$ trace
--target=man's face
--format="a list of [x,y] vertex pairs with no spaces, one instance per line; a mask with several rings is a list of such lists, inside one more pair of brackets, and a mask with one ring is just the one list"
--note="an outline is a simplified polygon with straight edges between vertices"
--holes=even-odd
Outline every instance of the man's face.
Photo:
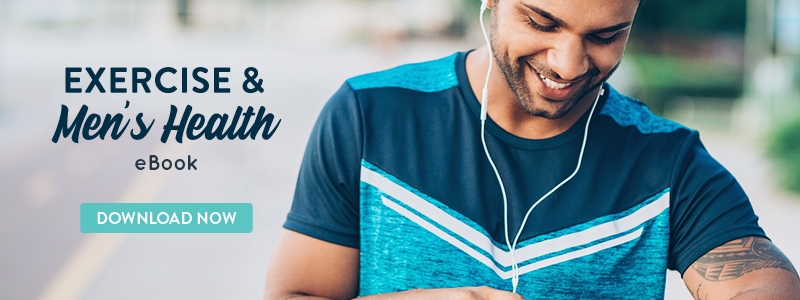
[[638,0],[495,0],[491,20],[491,46],[499,66],[523,108],[531,115],[553,119],[560,118],[609,77],[620,63],[639,2]]

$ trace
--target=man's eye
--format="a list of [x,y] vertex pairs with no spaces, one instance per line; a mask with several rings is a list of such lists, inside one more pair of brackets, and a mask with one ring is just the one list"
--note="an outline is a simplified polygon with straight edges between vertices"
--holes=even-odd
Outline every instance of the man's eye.
[[553,32],[557,29],[557,25],[545,26],[539,25],[539,24],[535,22],[532,18],[528,17],[528,22],[530,26],[539,31],[548,32]]
[[610,39],[614,37],[617,34],[613,32],[609,33],[607,32],[605,33],[601,33],[595,34],[598,38],[603,39]]
[[618,33],[603,33],[601,34],[593,34],[588,36],[589,39],[594,42],[600,44],[608,44],[612,43],[618,39],[619,35]]

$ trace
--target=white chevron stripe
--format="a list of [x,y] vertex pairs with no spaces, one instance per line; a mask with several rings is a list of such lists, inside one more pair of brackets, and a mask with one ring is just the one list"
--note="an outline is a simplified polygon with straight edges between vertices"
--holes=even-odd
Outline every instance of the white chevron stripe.
[[[492,242],[489,237],[459,220],[408,190],[378,173],[362,166],[361,173],[361,180],[377,188],[456,234],[478,248],[490,254],[494,260],[504,267],[509,267],[511,261],[509,252],[496,247]],[[544,255],[582,245],[627,231],[656,216],[669,206],[669,193],[665,193],[657,200],[620,219],[612,221],[581,231],[518,248],[516,254],[519,261],[523,262]],[[404,208],[388,200],[384,200],[384,204],[403,215],[482,262],[503,276],[498,266],[484,255],[426,221]],[[624,243],[626,238],[636,239],[640,233],[635,235],[633,233],[586,248],[551,258],[523,267],[532,270],[540,268],[544,261],[555,261],[560,262],[567,257],[581,253],[589,254]],[[588,249],[598,249],[590,253]],[[604,247],[599,245],[608,245]]]
[[588,243],[624,232],[628,231],[655,217],[669,207],[669,191],[658,199],[625,217],[598,225],[585,230],[569,234],[522,247],[516,250],[516,255],[520,261],[524,261],[550,253],[559,251]]
[[421,226],[427,230],[453,245],[479,261],[489,267],[504,279],[509,279],[513,274],[509,271],[502,271],[487,257],[443,231],[434,225],[426,221],[417,215],[388,199],[384,196],[381,196],[383,204]]
[[[393,202],[384,196],[381,196],[383,204],[414,222],[435,235],[458,248],[482,263],[494,271],[497,275],[503,279],[510,279],[513,275],[513,271],[504,271],[498,268],[492,260],[455,238],[448,234],[429,222],[403,207]],[[536,262],[519,268],[519,275],[576,258],[595,253],[633,240],[641,236],[643,229],[642,227],[634,232],[582,249],[566,253]]]
[[[558,256],[553,257],[536,262],[519,268],[520,275],[535,270],[559,263],[598,252],[602,250],[614,247],[636,239],[640,237],[644,228],[639,228],[639,229],[626,235],[609,240],[589,247],[574,251],[565,253]],[[504,279],[512,277],[510,276]]]
[[372,185],[396,199],[420,212],[449,230],[460,236],[481,249],[489,253],[504,266],[510,266],[510,257],[507,252],[494,246],[488,237],[475,229],[455,218],[446,212],[392,181],[384,177],[380,174],[364,167],[361,168],[361,180],[366,183]]

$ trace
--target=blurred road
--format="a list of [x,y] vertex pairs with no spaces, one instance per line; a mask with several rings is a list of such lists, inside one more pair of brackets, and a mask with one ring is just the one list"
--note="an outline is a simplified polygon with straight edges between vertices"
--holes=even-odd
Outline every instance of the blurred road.
[[[389,55],[372,47],[341,44],[307,44],[299,41],[285,42],[262,36],[200,35],[186,34],[162,37],[108,32],[12,32],[0,35],[0,223],[0,299],[260,299],[267,265],[278,232],[290,205],[300,159],[315,118],[324,103],[347,77],[404,63],[442,57],[472,46],[450,42],[423,42],[402,44]],[[254,207],[254,231],[249,234],[82,234],[79,229],[79,204],[86,202],[119,202],[130,198],[142,202],[251,202]],[[800,265],[800,243],[795,230],[800,227],[800,200],[776,190],[774,176],[757,143],[734,134],[702,134],[708,150],[737,177],[751,197],[764,229],[794,262]],[[231,67],[230,94],[100,94],[64,94],[64,67],[117,67],[121,66],[158,68],[165,67]],[[193,141],[163,145],[157,141],[171,103],[181,108],[190,103],[201,113],[233,113],[237,106],[263,106],[282,121],[275,135],[268,141]],[[156,120],[153,132],[142,141],[133,141],[128,135],[116,140],[50,143],[62,103],[74,110],[87,103],[92,113],[122,112],[129,118],[140,112]],[[152,154],[166,157],[190,154],[198,159],[198,171],[136,171],[134,161]],[[265,94],[245,94],[237,87],[244,77],[239,73],[249,66],[257,67],[265,83]],[[677,274],[670,272],[666,299],[691,299]],[[125,100],[131,101],[131,108],[123,109]],[[80,85],[89,84],[85,73]]]

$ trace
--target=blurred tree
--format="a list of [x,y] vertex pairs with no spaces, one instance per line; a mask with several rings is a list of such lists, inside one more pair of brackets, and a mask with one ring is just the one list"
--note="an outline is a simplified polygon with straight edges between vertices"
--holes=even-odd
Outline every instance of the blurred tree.
[[[642,0],[636,19],[636,24],[634,33],[650,31],[665,31],[680,34],[713,34],[719,32],[744,33],[747,0]],[[470,20],[478,13],[481,0],[461,0],[462,13],[468,16]]]
[[177,17],[180,25],[184,27],[188,27],[190,25],[189,20],[189,11],[190,1],[188,0],[176,0],[177,12]]
[[747,0],[673,0],[669,1],[659,0],[642,0],[636,19],[635,34],[640,34],[653,31],[668,32],[683,35],[701,35],[716,34],[720,32],[736,33],[743,34],[745,29],[746,5]]
[[797,118],[792,121],[780,126],[773,132],[768,149],[768,153],[776,163],[776,167],[782,174],[783,183],[791,192],[800,193],[800,118]]
[[744,79],[744,40],[747,0],[642,0],[633,28],[626,55],[635,63],[641,74],[638,92],[631,95],[641,99],[657,114],[662,115],[669,102],[679,97],[726,98],[733,102],[742,95]]

